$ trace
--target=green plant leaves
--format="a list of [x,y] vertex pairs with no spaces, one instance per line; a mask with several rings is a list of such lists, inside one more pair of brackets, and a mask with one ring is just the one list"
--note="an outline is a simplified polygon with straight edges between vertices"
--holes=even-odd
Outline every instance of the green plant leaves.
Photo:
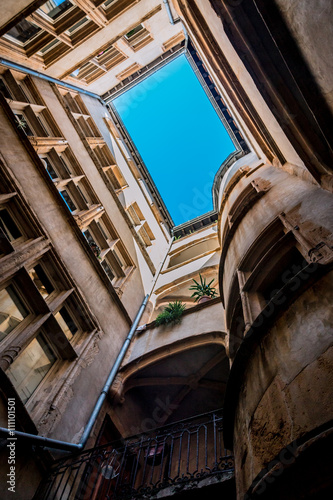
[[194,279],[192,280],[195,284],[190,287],[189,290],[195,290],[193,294],[190,296],[195,298],[195,301],[198,301],[201,297],[206,296],[213,298],[217,295],[217,290],[213,287],[211,287],[212,282],[213,284],[214,279],[212,279],[207,285],[206,283],[206,279],[201,276],[201,274],[199,274],[200,279],[200,283]]
[[157,317],[155,320],[156,327],[163,324],[172,324],[179,323],[182,315],[186,307],[186,305],[179,301],[176,301],[168,304],[164,309]]

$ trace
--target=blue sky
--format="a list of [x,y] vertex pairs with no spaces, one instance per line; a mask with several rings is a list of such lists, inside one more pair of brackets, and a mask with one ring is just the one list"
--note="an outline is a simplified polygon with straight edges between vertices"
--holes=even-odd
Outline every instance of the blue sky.
[[180,224],[213,209],[211,192],[214,176],[221,164],[235,148],[224,127],[184,55],[182,55],[113,101],[115,106],[144,161],[176,225]]

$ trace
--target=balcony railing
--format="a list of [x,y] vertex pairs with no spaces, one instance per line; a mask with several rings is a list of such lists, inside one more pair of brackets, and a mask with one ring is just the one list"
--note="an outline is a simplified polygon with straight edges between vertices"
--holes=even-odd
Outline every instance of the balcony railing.
[[120,500],[151,497],[162,489],[190,482],[195,483],[206,477],[215,475],[220,477],[232,473],[234,465],[232,455],[224,448],[222,436],[222,411],[217,411],[198,416],[163,427],[150,434],[143,434],[123,441],[121,447],[114,443],[88,450],[79,455],[60,460],[55,464],[46,480],[42,483],[34,500]]

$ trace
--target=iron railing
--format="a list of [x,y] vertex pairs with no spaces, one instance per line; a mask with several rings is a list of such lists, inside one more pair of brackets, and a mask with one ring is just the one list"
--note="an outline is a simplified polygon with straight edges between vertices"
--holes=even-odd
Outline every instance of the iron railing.
[[150,434],[144,434],[127,439],[119,446],[113,443],[88,450],[78,455],[62,459],[55,464],[47,478],[41,485],[34,500],[120,500],[150,497],[163,488],[199,480],[207,476],[232,472],[234,465],[232,456],[224,447],[222,435],[222,411],[217,411],[198,416],[172,424],[156,430]]

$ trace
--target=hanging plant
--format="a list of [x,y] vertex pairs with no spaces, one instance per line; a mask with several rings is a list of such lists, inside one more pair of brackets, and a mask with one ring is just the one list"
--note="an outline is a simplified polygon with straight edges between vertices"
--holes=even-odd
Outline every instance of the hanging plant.
[[186,307],[186,305],[179,301],[177,301],[168,304],[164,309],[157,317],[155,321],[156,326],[167,324],[176,324],[180,322],[183,313]]
[[194,293],[190,297],[194,298],[195,302],[201,302],[205,301],[201,299],[204,299],[209,300],[215,297],[217,294],[215,287],[211,287],[212,282],[213,284],[214,279],[212,279],[207,285],[206,283],[206,279],[202,277],[200,273],[199,275],[200,279],[200,283],[193,279],[194,285],[192,285],[189,289],[190,291],[194,290]]

